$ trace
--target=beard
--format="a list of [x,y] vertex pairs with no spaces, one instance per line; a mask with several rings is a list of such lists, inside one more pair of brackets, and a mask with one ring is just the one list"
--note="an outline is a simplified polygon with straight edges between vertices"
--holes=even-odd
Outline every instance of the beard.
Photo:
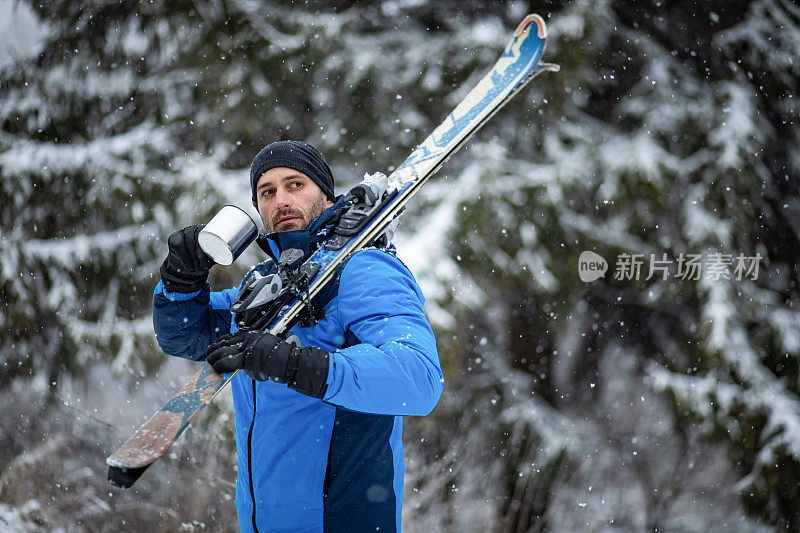
[[[320,194],[312,204],[308,208],[304,210],[300,208],[286,209],[276,211],[273,216],[269,219],[262,215],[262,221],[267,233],[271,233],[276,231],[288,231],[304,229],[309,225],[312,220],[324,212],[328,206],[327,198],[324,193],[320,192]],[[296,217],[291,221],[285,224],[278,230],[275,230],[280,220],[287,216]]]

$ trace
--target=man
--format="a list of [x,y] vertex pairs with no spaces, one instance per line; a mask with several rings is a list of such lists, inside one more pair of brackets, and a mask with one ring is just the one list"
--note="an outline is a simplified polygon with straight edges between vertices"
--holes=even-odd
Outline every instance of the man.
[[[265,332],[248,329],[239,332],[230,309],[239,291],[234,289],[211,293],[206,279],[213,261],[197,246],[198,226],[191,226],[169,236],[169,253],[160,270],[162,278],[154,293],[154,326],[159,344],[167,354],[198,360],[206,358],[219,373],[241,369],[232,382],[236,427],[238,470],[236,502],[241,531],[399,531],[403,490],[402,415],[425,415],[435,407],[442,390],[442,375],[433,334],[423,311],[424,298],[410,271],[388,250],[372,248],[355,253],[338,272],[338,279],[329,283],[322,306],[324,313],[316,324],[291,328],[301,347]],[[263,276],[276,271],[276,259],[284,249],[299,248],[307,255],[313,252],[334,212],[342,206],[342,198],[335,198],[333,176],[319,151],[300,141],[283,141],[268,145],[254,158],[250,174],[252,199],[269,234],[259,239],[259,245],[273,258],[253,268]]]

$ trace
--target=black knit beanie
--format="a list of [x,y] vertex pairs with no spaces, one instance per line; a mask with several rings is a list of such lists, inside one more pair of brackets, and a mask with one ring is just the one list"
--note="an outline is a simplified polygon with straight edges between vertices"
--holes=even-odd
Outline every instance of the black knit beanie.
[[335,200],[334,190],[334,182],[331,170],[318,150],[309,144],[302,141],[279,141],[268,145],[259,152],[252,162],[250,173],[252,196],[253,201],[256,202],[256,186],[261,176],[268,170],[278,167],[285,167],[297,170],[305,174],[318,185],[331,201]]

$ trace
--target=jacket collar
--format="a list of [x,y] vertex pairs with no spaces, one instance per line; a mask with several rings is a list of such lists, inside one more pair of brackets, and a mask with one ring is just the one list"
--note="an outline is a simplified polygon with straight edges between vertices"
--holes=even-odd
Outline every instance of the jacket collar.
[[287,249],[296,248],[303,251],[304,257],[308,257],[318,243],[326,239],[331,233],[334,225],[328,223],[335,221],[334,215],[345,205],[346,201],[344,195],[339,195],[332,206],[312,220],[307,228],[296,230],[261,234],[257,239],[258,246],[273,259],[277,262],[281,252]]

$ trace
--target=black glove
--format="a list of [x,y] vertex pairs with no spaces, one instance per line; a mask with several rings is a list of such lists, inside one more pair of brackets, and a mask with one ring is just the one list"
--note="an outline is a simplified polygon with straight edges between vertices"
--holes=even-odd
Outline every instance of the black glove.
[[219,373],[230,372],[241,369],[258,381],[272,380],[281,383],[286,383],[290,388],[313,397],[322,398],[326,389],[329,353],[322,349],[311,346],[301,348],[265,331],[240,330],[235,333],[223,335],[207,348],[207,362]]
[[199,246],[197,236],[204,225],[193,225],[173,233],[169,236],[168,241],[169,252],[167,257],[160,267],[160,273],[164,288],[169,292],[186,293],[196,292],[204,287],[210,270],[215,263]]

